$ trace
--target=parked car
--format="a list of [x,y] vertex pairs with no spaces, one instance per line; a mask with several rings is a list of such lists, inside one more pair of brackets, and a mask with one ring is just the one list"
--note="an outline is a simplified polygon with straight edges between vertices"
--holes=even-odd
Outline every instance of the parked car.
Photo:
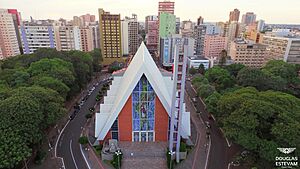
[[197,99],[196,98],[192,98],[192,100],[195,104],[197,101]]
[[73,112],[69,117],[70,121],[71,121],[75,118],[76,114],[76,113]]
[[210,123],[207,121],[205,123],[207,129],[210,129],[211,127]]
[[250,153],[249,151],[245,150],[241,152],[241,156],[244,158],[248,156]]

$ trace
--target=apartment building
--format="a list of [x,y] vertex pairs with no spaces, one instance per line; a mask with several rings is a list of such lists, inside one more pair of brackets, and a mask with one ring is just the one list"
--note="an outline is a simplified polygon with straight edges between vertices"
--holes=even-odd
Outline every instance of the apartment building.
[[20,54],[20,52],[17,35],[15,28],[13,17],[14,16],[10,13],[9,13],[7,9],[0,9],[0,50],[1,48],[0,56],[0,60],[8,58]]
[[267,50],[266,51],[267,47],[268,46],[261,44],[250,43],[246,41],[241,39],[236,39],[238,40],[232,41],[230,48],[229,54],[234,62],[234,63],[238,63],[243,64],[246,66],[257,68],[259,68],[263,66],[266,62]]
[[294,36],[295,37],[287,36],[280,36],[264,35],[263,38],[262,43],[266,45],[267,45],[267,60],[274,60],[272,59],[279,60],[284,60],[284,61],[289,63],[300,64],[300,37]]

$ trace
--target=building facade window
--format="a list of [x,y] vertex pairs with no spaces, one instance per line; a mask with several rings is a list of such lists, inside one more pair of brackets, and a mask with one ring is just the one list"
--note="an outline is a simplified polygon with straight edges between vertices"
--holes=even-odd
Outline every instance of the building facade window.
[[119,136],[118,127],[118,117],[114,122],[111,128],[111,135],[112,139],[114,139],[118,140]]
[[132,127],[132,141],[137,142],[150,142],[155,141],[154,135],[155,127],[155,93],[151,85],[147,79],[145,75],[143,75],[140,80],[135,87],[132,94]]

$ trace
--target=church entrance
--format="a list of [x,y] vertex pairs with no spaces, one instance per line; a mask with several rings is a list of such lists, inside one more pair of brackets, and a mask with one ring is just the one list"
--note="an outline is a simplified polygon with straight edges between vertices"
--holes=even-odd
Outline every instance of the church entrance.
[[152,131],[144,131],[136,132],[137,131],[133,132],[133,142],[153,142],[154,140],[154,132]]

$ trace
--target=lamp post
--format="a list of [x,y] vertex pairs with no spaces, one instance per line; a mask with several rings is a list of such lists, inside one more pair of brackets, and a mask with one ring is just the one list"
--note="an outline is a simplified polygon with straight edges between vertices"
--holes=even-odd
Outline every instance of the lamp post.
[[115,153],[118,157],[118,169],[120,169],[120,160],[119,156],[123,153],[119,150],[118,149]]
[[176,153],[174,152],[172,150],[167,153],[170,155],[170,164],[168,165],[170,165],[169,169],[171,169],[172,163],[172,156]]

